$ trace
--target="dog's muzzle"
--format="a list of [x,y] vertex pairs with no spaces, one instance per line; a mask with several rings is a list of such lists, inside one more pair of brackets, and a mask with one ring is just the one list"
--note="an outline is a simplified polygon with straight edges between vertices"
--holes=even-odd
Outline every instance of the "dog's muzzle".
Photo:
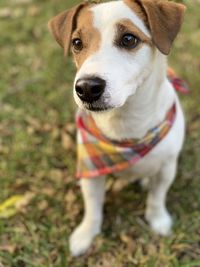
[[75,85],[76,94],[77,94],[80,99],[84,102],[88,104],[92,104],[94,102],[99,100],[103,93],[105,89],[106,83],[106,81],[98,77],[88,77],[84,78],[78,79]]

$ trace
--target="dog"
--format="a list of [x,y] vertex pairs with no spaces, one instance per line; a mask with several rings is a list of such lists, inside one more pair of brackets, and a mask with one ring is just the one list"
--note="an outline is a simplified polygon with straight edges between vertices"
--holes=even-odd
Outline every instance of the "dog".
[[[145,217],[153,231],[164,236],[171,232],[172,219],[166,208],[166,195],[176,175],[177,163],[184,139],[185,127],[183,111],[176,93],[167,76],[167,56],[182,25],[185,9],[184,5],[162,0],[125,0],[102,3],[94,3],[84,2],[56,16],[49,21],[49,28],[56,40],[64,50],[66,56],[71,49],[77,70],[73,91],[75,101],[79,107],[78,118],[78,125],[86,128],[80,130],[78,134],[78,142],[83,146],[83,131],[87,131],[87,125],[83,126],[84,119],[82,113],[92,124],[87,133],[95,127],[99,134],[91,136],[97,138],[100,133],[100,143],[110,151],[115,149],[114,144],[118,146],[115,152],[121,150],[126,152],[125,157],[131,158],[131,163],[121,162],[115,166],[86,172],[79,170],[80,182],[84,200],[85,212],[82,222],[75,230],[70,237],[70,248],[72,255],[78,256],[86,252],[96,235],[100,234],[103,218],[103,207],[105,192],[105,178],[107,169],[113,169],[123,177],[127,171],[130,179],[147,177],[149,184],[145,215]],[[149,142],[143,155],[137,148],[134,157],[129,155],[130,149],[127,144],[133,140],[137,143],[135,147],[139,146],[137,140],[147,140],[155,130],[161,132],[160,128],[167,121],[168,117],[168,127],[161,139],[156,135],[149,147]],[[123,172],[123,167],[128,164],[128,168]]]

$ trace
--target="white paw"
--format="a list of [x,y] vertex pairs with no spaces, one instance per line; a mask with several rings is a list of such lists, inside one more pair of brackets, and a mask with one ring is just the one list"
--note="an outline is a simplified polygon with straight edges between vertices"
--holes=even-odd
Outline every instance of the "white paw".
[[85,253],[90,246],[95,236],[100,233],[100,227],[97,227],[96,223],[90,224],[92,223],[88,223],[84,222],[78,226],[72,234],[70,238],[70,250],[72,255],[75,256],[79,256]]
[[158,234],[162,235],[163,236],[167,236],[171,234],[172,221],[171,217],[167,211],[157,212],[147,211],[145,216],[147,221],[148,221],[152,230]]

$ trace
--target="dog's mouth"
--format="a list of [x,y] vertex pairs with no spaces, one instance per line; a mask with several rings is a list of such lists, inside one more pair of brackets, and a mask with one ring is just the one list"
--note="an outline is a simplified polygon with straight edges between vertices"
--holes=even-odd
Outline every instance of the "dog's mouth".
[[108,111],[114,108],[115,107],[104,105],[106,104],[100,104],[96,102],[97,103],[93,102],[95,103],[90,103],[82,102],[83,106],[84,109],[94,112],[103,112]]

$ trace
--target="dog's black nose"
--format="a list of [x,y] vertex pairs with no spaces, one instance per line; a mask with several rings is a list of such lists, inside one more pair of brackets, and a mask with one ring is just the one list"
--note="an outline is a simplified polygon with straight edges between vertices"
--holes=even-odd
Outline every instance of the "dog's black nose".
[[75,87],[76,92],[80,99],[85,102],[91,103],[98,100],[103,93],[106,85],[106,81],[98,77],[86,77],[88,78],[84,78],[77,80]]

